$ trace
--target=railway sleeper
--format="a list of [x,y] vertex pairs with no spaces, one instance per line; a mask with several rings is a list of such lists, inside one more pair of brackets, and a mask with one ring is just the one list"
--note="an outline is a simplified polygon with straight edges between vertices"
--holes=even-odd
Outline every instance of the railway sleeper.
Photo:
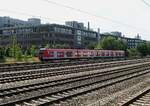
[[[79,89],[74,89],[73,91],[71,90],[72,93],[70,94],[75,94],[77,92],[82,92],[86,90],[94,88],[92,87],[94,86],[89,87],[88,85],[86,89],[81,87],[79,91]],[[105,85],[100,85],[102,86],[106,85],[104,84]],[[81,91],[81,89],[82,89],[82,90]]]

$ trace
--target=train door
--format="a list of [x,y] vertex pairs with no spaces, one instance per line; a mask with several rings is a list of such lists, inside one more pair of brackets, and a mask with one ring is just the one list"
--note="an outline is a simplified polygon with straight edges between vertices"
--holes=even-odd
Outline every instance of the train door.
[[112,50],[110,54],[112,54],[109,56],[113,57],[114,55],[113,56],[113,52]]
[[96,52],[96,53],[95,57],[99,57],[99,51],[98,50],[94,52]]
[[73,55],[74,53],[74,58],[78,58],[78,50],[74,51]]
[[90,57],[92,57],[93,59],[94,55],[94,51],[91,50],[90,53]]
[[59,59],[64,58],[64,51],[60,50],[58,51],[57,52],[57,58]]
[[53,50],[49,50],[48,53],[49,57],[48,55],[49,59],[54,59],[54,51]]
[[73,58],[73,50],[66,50],[65,53],[65,58]]
[[84,58],[87,57],[87,52],[88,51],[84,50],[82,51],[82,55]]
[[77,52],[77,58],[79,58],[83,57],[83,51],[79,50]]
[[54,55],[54,59],[55,59],[59,58],[57,56],[57,51],[55,50],[53,50]]
[[107,49],[105,52],[105,56],[108,57],[109,57],[109,51]]
[[102,57],[105,57],[106,55],[105,51],[101,51],[102,55]]
[[104,54],[102,50],[99,50],[99,57],[105,56],[104,55]]
[[116,57],[116,51],[113,51],[113,57]]

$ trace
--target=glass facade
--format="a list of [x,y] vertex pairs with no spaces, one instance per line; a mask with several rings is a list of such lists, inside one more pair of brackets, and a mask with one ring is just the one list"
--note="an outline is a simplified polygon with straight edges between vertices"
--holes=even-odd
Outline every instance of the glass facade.
[[[35,43],[33,44],[40,45],[44,45],[45,43],[58,44],[67,44],[71,46],[71,48],[84,48],[88,43],[89,42],[97,42],[97,32],[84,30],[80,29],[78,29],[62,25],[54,24],[50,24],[48,25],[44,25],[29,27],[16,27],[0,29],[0,37],[5,36],[17,35],[17,39],[20,44],[21,42],[21,45],[27,45],[25,46]],[[3,45],[5,43],[4,39],[0,44]],[[9,44],[9,41],[6,43]]]

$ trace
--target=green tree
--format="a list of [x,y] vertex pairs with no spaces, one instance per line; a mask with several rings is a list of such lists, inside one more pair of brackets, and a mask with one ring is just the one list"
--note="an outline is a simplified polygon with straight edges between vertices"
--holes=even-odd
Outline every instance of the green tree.
[[16,45],[15,50],[16,50],[15,53],[15,58],[18,60],[22,60],[23,55],[21,47],[18,45]]
[[33,56],[37,55],[36,54],[36,46],[34,45],[32,45],[29,50],[30,51],[30,55]]
[[67,44],[63,44],[62,47],[62,49],[69,49],[71,47]]
[[102,49],[101,45],[101,41],[100,41],[96,44],[95,49]]
[[56,44],[55,43],[54,48],[61,49],[67,49],[71,47],[67,44]]
[[12,51],[11,47],[13,46],[9,46],[5,47],[5,56],[8,57],[12,57]]
[[131,49],[127,49],[128,58],[129,57],[139,57],[140,55],[140,53],[136,50],[138,49],[132,48]]
[[94,42],[90,42],[87,46],[86,48],[89,49],[94,49],[96,47],[96,43]]
[[137,51],[141,53],[141,56],[145,56],[148,55],[148,47],[146,43],[142,43],[138,45],[137,46]]
[[17,43],[16,36],[12,36],[12,45],[11,45],[7,47],[6,48],[6,55],[10,57],[12,57],[18,60],[21,60],[22,59],[22,55],[23,55],[21,46]]
[[96,47],[98,49],[112,50],[126,50],[127,48],[127,43],[122,40],[119,40],[113,37],[109,36],[107,37],[106,37],[99,42]]
[[115,38],[113,37],[109,37],[111,36],[104,38],[101,42],[101,46],[103,49],[110,50],[116,50],[118,45],[117,46],[117,42]]
[[52,45],[48,44],[47,45],[46,43],[45,48],[52,48]]
[[27,49],[24,53],[24,61],[27,62],[28,58],[28,53]]
[[150,42],[147,42],[147,43],[148,55],[150,55]]
[[5,56],[5,51],[4,47],[1,47],[0,45],[0,59],[3,60]]
[[118,40],[116,41],[117,43],[117,48],[118,50],[122,50],[126,51],[127,49],[127,42],[126,42],[122,40]]

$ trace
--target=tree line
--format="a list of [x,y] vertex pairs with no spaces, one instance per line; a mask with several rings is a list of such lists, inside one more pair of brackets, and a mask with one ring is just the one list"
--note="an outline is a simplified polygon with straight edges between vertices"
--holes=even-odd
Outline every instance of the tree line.
[[128,48],[127,43],[127,42],[121,39],[115,38],[117,37],[108,36],[106,37],[105,37],[102,39],[97,43],[91,43],[86,47],[89,49],[95,49],[110,50],[124,50],[126,54],[127,57],[141,57],[150,55],[150,42],[142,42],[135,46],[137,47],[133,48]]
[[[1,46],[0,47],[0,62],[6,61],[4,60],[7,58],[13,58],[17,60],[18,61],[26,60],[28,58],[34,57],[36,56],[38,52],[40,47],[35,46],[37,45],[32,45],[28,47],[24,48],[22,48],[22,46],[18,43],[17,42],[16,38],[14,35],[12,39],[12,43],[11,45]],[[56,44],[54,45],[50,44],[46,44],[41,47],[48,48],[61,48],[66,49],[64,48],[69,48],[69,45],[65,44],[59,45],[61,44]]]
[[36,47],[34,46],[32,46],[30,47],[25,50],[18,44],[14,44],[16,45],[9,45],[5,47],[4,46],[0,46],[0,59],[1,61],[5,60],[6,57],[8,57],[16,59],[19,61],[23,59],[28,59],[26,58],[30,56],[31,57],[35,56],[36,51]]
[[[105,37],[97,43],[91,43],[85,48],[90,49],[96,49],[113,50],[124,50],[126,52],[126,56],[131,57],[141,57],[145,56],[150,55],[150,42],[145,42],[138,44],[136,48],[130,48],[130,50],[127,46],[127,42],[121,39],[118,39],[114,37],[110,36],[106,37]],[[12,45],[8,45],[4,47],[5,46],[0,46],[0,60],[2,60],[2,61],[7,57],[14,58],[18,60],[22,60],[22,59],[26,60],[29,57],[34,57],[37,53],[39,49],[34,45],[29,46],[31,47],[26,48],[22,48],[21,45],[18,44],[15,37],[13,39]],[[47,44],[44,46],[42,47],[49,48],[61,48],[65,49],[69,48],[69,45],[65,44],[62,45],[58,44],[53,45],[49,44]]]

